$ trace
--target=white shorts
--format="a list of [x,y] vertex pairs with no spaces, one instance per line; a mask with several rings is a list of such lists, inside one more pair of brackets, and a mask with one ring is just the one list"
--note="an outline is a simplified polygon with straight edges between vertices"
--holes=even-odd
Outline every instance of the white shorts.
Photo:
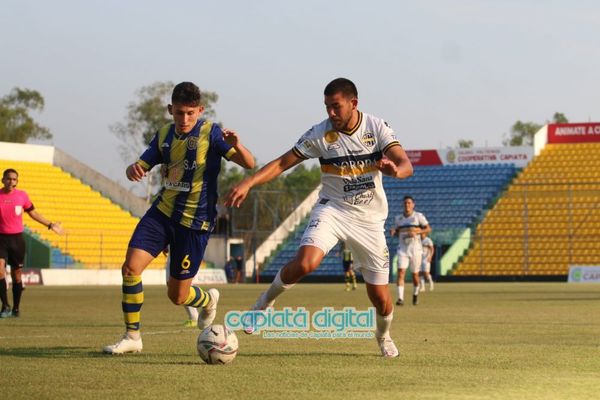
[[431,263],[427,262],[424,260],[423,260],[421,268],[422,271],[425,272],[430,273]]
[[340,240],[346,242],[354,257],[354,270],[360,270],[366,283],[377,285],[387,285],[389,281],[389,255],[384,232],[384,222],[357,221],[349,219],[346,212],[342,212],[331,206],[316,206],[311,213],[311,218],[301,240],[301,246],[315,246],[327,254]]
[[408,250],[399,248],[397,252],[398,260],[398,269],[406,270],[410,265],[410,269],[413,274],[418,272],[420,270],[422,262],[422,249],[419,247],[414,247]]

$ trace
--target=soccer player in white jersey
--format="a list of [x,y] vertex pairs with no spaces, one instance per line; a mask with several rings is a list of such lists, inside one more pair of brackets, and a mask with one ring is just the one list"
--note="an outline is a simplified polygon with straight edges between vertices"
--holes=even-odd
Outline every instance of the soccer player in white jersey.
[[429,290],[432,291],[434,290],[434,283],[430,274],[431,264],[432,258],[435,252],[434,244],[432,240],[429,236],[421,235],[423,252],[422,259],[421,271],[423,275],[423,279],[420,279],[420,291],[425,291],[425,281],[429,282]]
[[422,259],[422,252],[421,235],[427,235],[431,230],[427,220],[424,215],[414,210],[415,204],[414,199],[410,196],[403,197],[404,213],[395,217],[395,227],[391,229],[391,236],[398,236],[399,241],[397,249],[398,260],[398,268],[397,291],[398,297],[396,305],[404,305],[404,285],[406,269],[410,266],[414,288],[413,291],[413,305],[418,305],[419,283],[419,275]]
[[352,248],[356,267],[362,271],[369,298],[376,309],[376,337],[384,357],[395,357],[399,354],[389,332],[393,316],[393,303],[388,291],[389,271],[389,255],[384,233],[384,225],[388,211],[387,202],[382,183],[382,173],[401,179],[412,175],[413,168],[405,152],[394,135],[393,131],[383,120],[358,110],[358,93],[355,85],[349,79],[339,78],[329,83],[324,90],[324,101],[328,118],[307,131],[291,150],[267,164],[255,174],[244,179],[227,194],[225,205],[239,207],[252,187],[268,182],[287,170],[310,158],[319,158],[322,173],[320,198],[315,206],[295,258],[279,271],[270,287],[259,297],[253,309],[258,310],[272,306],[279,295],[296,284],[301,278],[317,268],[326,254],[341,240],[345,242]]

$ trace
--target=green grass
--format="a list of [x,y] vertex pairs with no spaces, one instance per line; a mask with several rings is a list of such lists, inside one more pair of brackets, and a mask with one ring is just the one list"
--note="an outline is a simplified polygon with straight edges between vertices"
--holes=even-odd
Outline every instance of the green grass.
[[[204,365],[196,354],[195,343],[198,331],[180,326],[185,318],[184,310],[170,304],[162,287],[145,287],[146,301],[142,310],[144,352],[136,355],[108,356],[100,353],[101,346],[116,341],[123,331],[119,287],[28,287],[24,293],[21,318],[0,320],[0,392],[3,399],[39,398],[50,399],[78,398],[93,399],[154,399],[197,398],[303,399],[597,399],[600,395],[600,286],[559,283],[450,283],[436,285],[436,291],[422,294],[420,306],[396,307],[392,333],[402,355],[396,359],[382,359],[374,339],[269,339],[239,333],[240,352],[232,364],[221,366]],[[366,308],[369,304],[362,286],[355,292],[343,292],[343,285],[300,284],[281,297],[276,306],[304,306],[313,312],[324,306]],[[227,310],[245,310],[266,286],[260,285],[222,286],[218,323]],[[410,296],[411,284],[405,290]]]

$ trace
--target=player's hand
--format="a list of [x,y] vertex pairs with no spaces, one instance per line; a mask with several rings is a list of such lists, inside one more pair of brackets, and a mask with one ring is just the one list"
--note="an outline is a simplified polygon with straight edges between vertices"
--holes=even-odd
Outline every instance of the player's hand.
[[50,226],[50,230],[51,230],[57,234],[59,235],[63,235],[64,234],[64,230],[62,227],[60,222],[52,222]]
[[376,166],[382,173],[389,176],[395,177],[397,176],[398,168],[396,164],[386,157],[383,157],[381,160],[377,161]]
[[126,175],[129,180],[138,182],[142,180],[142,178],[146,175],[146,171],[142,166],[137,163],[134,163],[127,167],[126,171]]
[[226,143],[232,146],[233,147],[237,146],[239,142],[239,138],[236,132],[232,130],[228,129],[223,129],[223,137]]
[[245,180],[244,180],[232,188],[226,196],[224,204],[227,207],[234,207],[239,208],[247,196],[251,187],[249,183]]

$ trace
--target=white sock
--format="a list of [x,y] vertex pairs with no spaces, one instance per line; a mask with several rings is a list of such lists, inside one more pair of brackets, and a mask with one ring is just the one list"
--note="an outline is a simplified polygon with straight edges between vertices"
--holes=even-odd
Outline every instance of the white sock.
[[404,299],[404,287],[402,284],[401,286],[397,286],[397,291],[398,299],[403,301]]
[[270,287],[263,294],[259,299],[261,308],[265,308],[277,298],[280,294],[289,289],[295,285],[295,283],[291,284],[284,284],[281,279],[280,275],[281,273],[281,269],[275,277]]
[[419,285],[415,285],[413,289],[413,295],[418,295],[419,293]]
[[193,321],[197,321],[198,319],[198,309],[194,307],[186,306],[184,307],[188,315],[188,319]]
[[376,338],[379,340],[383,338],[390,338],[389,332],[390,328],[393,318],[393,310],[389,315],[385,316],[380,315],[376,312]]

